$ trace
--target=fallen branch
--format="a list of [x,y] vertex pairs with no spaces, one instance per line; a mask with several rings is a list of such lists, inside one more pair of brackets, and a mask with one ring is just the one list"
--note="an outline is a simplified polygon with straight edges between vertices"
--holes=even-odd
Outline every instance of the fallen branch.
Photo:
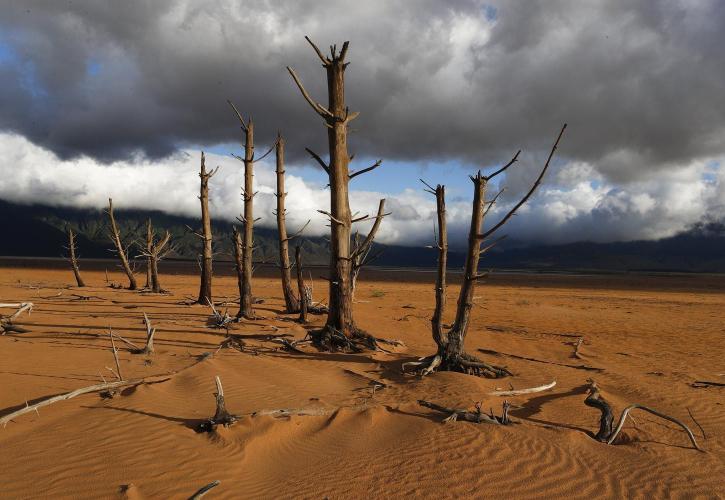
[[117,351],[115,345],[113,333],[109,326],[109,336],[111,343],[112,352],[114,357],[115,362],[117,371],[116,372],[119,381],[122,381],[123,379],[121,372]]
[[699,388],[708,387],[712,386],[721,387],[725,386],[725,383],[720,382],[708,381],[702,381],[698,380],[691,384],[693,386],[691,387]]
[[200,489],[189,498],[189,500],[197,500],[202,498],[208,492],[220,484],[220,480],[216,480],[206,485]]
[[488,415],[481,411],[481,403],[477,403],[475,407],[475,411],[470,411],[462,409],[449,408],[430,402],[423,400],[418,400],[418,404],[424,407],[449,415],[442,421],[446,423],[459,420],[476,423],[486,423],[507,425],[511,423],[508,417],[508,413],[510,405],[507,401],[503,401],[502,416],[498,417],[492,414]]
[[623,410],[616,428],[612,430],[614,418],[613,412],[611,406],[601,395],[598,386],[593,380],[589,380],[589,393],[584,403],[588,406],[596,408],[601,412],[600,421],[600,427],[595,437],[595,439],[608,444],[612,444],[621,430],[630,411],[638,408],[648,412],[654,415],[677,424],[683,428],[688,435],[695,449],[702,451],[697,444],[693,434],[689,428],[681,421],[651,408],[638,404],[632,404]]
[[622,414],[616,428],[607,442],[607,444],[612,444],[621,430],[630,411],[634,409],[640,409],[648,412],[654,415],[677,424],[684,429],[693,445],[698,451],[702,451],[698,445],[692,432],[687,425],[675,418],[662,413],[658,411],[640,404],[632,404],[623,410]]
[[170,379],[170,376],[155,376],[145,378],[126,381],[119,381],[99,384],[82,388],[63,394],[49,398],[32,405],[27,405],[21,409],[6,415],[0,418],[0,423],[4,426],[17,417],[30,412],[37,412],[38,409],[60,401],[71,399],[80,395],[112,389],[116,389],[126,387],[131,387],[145,384],[162,382]]
[[556,380],[551,382],[551,383],[536,387],[516,390],[495,391],[488,393],[488,395],[495,396],[512,396],[528,394],[536,393],[545,391],[552,388],[556,385]]
[[35,305],[31,302],[26,302],[22,303],[0,303],[0,308],[18,308],[16,312],[9,316],[0,316],[0,335],[4,335],[9,332],[22,333],[28,332],[28,330],[13,324],[13,321],[22,313],[27,311],[29,315]]

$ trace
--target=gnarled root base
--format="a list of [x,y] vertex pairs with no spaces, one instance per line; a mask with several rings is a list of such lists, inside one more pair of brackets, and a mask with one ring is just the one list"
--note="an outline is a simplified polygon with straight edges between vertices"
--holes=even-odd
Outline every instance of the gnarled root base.
[[361,352],[367,350],[390,352],[381,347],[380,344],[386,344],[396,346],[403,345],[401,341],[379,338],[371,335],[360,329],[355,328],[350,336],[346,336],[343,332],[326,324],[322,329],[311,331],[309,334],[314,346],[321,350],[330,352],[339,351],[354,353]]
[[226,427],[231,425],[238,420],[238,416],[231,414],[226,410],[223,390],[221,382],[218,376],[215,379],[217,390],[215,395],[216,403],[216,408],[215,415],[209,419],[202,422],[197,426],[196,431],[200,433],[205,432],[213,432],[219,424]]
[[514,375],[504,367],[489,364],[480,360],[474,356],[464,353],[457,355],[448,355],[439,353],[435,355],[423,358],[416,362],[411,362],[403,363],[402,368],[402,372],[414,372],[421,376],[427,375],[436,371],[451,371],[492,378],[501,378]]

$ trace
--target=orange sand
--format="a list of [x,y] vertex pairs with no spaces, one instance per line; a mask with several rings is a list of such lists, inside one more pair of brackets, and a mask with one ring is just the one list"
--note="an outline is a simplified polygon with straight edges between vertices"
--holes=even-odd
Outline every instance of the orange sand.
[[[489,361],[507,366],[517,376],[498,381],[445,372],[421,379],[400,374],[400,363],[434,352],[428,324],[434,300],[431,283],[360,282],[355,315],[360,326],[377,336],[400,339],[407,345],[392,352],[351,355],[318,353],[307,346],[305,355],[277,351],[275,344],[262,340],[269,334],[304,338],[305,328],[280,315],[283,304],[278,280],[257,278],[253,291],[266,302],[256,307],[260,320],[233,325],[259,355],[224,349],[200,363],[196,356],[216,349],[224,333],[206,328],[207,308],[176,304],[197,290],[196,276],[161,276],[171,296],[147,295],[104,287],[103,272],[84,272],[88,289],[66,288],[72,277],[66,270],[0,269],[0,302],[34,301],[36,309],[18,321],[32,332],[0,336],[0,416],[32,401],[112,378],[108,328],[140,345],[144,343],[143,310],[157,329],[155,354],[150,359],[132,354],[119,342],[122,373],[125,379],[174,372],[170,381],[130,389],[108,401],[92,393],[22,416],[0,431],[2,498],[186,498],[213,479],[222,481],[206,498],[377,498],[386,497],[629,498],[720,498],[725,496],[725,388],[691,388],[693,380],[725,381],[725,294],[720,290],[673,291],[626,287],[603,289],[576,287],[576,276],[549,286],[528,287],[524,278],[513,285],[496,283],[480,285],[467,350]],[[690,425],[705,452],[693,451],[680,428],[635,410],[618,446],[606,446],[590,437],[598,422],[598,411],[584,406],[584,384],[592,376],[618,411],[635,401],[676,416]],[[441,424],[441,416],[416,405],[419,398],[453,406],[472,407],[476,400],[500,413],[502,398],[485,395],[496,388],[526,388],[556,379],[557,387],[544,393],[508,398],[518,407],[511,412],[519,424],[506,427],[460,422]],[[211,434],[197,434],[191,427],[214,412],[214,375],[222,377],[229,411],[240,414],[276,408],[328,408],[331,416],[245,417],[233,427]],[[481,348],[554,362],[604,367],[601,373],[480,353]],[[215,281],[216,296],[233,298],[237,286],[231,277],[220,277]],[[582,362],[572,358],[574,336],[583,335]],[[449,313],[453,312],[458,287],[449,288]],[[373,395],[370,377],[389,385]],[[89,301],[72,301],[74,293],[102,297]],[[687,407],[703,427],[707,440],[689,417]],[[321,280],[316,281],[315,298],[324,298]],[[318,326],[325,318],[312,317]]]

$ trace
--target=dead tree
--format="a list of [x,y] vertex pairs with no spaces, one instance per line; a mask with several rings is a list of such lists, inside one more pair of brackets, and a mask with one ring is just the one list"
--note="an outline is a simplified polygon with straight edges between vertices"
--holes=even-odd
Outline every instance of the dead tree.
[[77,258],[76,237],[72,229],[73,228],[68,227],[68,244],[69,258],[76,282],[78,287],[85,287],[85,284],[80,274],[80,272]]
[[158,262],[173,251],[173,247],[169,246],[171,235],[167,229],[164,237],[160,240],[156,240],[155,234],[150,217],[147,221],[147,233],[150,237],[147,249],[141,254],[150,261],[151,277],[151,291],[154,293],[160,293],[165,292],[160,285],[158,269]]
[[[485,200],[486,189],[489,181],[507,169],[518,160],[519,151],[510,162],[488,176],[482,175],[480,171],[475,176],[471,176],[474,186],[474,192],[471,221],[468,239],[468,244],[462,284],[460,290],[455,319],[451,328],[446,331],[441,323],[445,310],[445,293],[447,254],[447,242],[445,208],[445,187],[439,184],[435,189],[426,184],[427,191],[436,196],[438,216],[438,230],[437,245],[439,253],[436,286],[436,305],[431,321],[433,339],[437,345],[437,352],[433,355],[416,362],[403,363],[403,371],[413,367],[421,376],[436,371],[452,371],[496,377],[511,375],[509,371],[504,368],[488,364],[465,352],[464,343],[469,325],[476,282],[487,275],[478,273],[480,256],[493,247],[497,242],[488,242],[492,235],[510,219],[514,214],[529,198],[541,183],[566,127],[566,123],[562,128],[537,179],[531,188],[500,221],[487,230],[482,232],[484,217],[493,206],[498,196],[487,202]],[[485,241],[489,243],[481,249],[481,244]]]
[[146,283],[144,288],[148,290],[152,289],[152,265],[150,256],[153,248],[153,236],[154,238],[150,217],[147,221],[146,242],[146,253],[147,257],[145,258],[146,262]]
[[[236,226],[233,226],[232,240],[233,248],[234,265],[237,275],[238,291],[239,289],[240,301],[244,291],[244,284],[243,262],[242,258],[243,252],[243,245],[240,234]],[[240,305],[240,309],[237,315],[237,319],[242,318],[242,309]]]
[[295,261],[298,289],[298,293],[300,298],[299,303],[299,322],[305,324],[307,320],[308,304],[311,303],[311,290],[305,285],[302,270],[302,263],[301,246],[297,245],[295,249]]
[[292,286],[291,271],[291,267],[289,255],[289,242],[299,236],[305,228],[309,222],[299,231],[291,236],[288,236],[286,225],[286,215],[285,200],[286,198],[285,183],[284,151],[285,143],[280,133],[278,135],[275,146],[276,156],[276,195],[277,202],[275,214],[276,215],[279,241],[279,262],[283,295],[284,296],[286,312],[290,314],[300,312],[301,308],[301,300],[296,296]]
[[203,152],[201,154],[201,166],[199,175],[200,179],[200,194],[199,198],[201,205],[202,231],[193,233],[202,240],[203,244],[200,266],[201,270],[200,281],[200,288],[197,303],[205,305],[212,301],[213,252],[212,244],[213,240],[209,207],[209,180],[218,172],[219,166],[208,173],[205,166],[205,156]]
[[254,223],[260,219],[254,219],[253,212],[253,199],[256,194],[253,189],[253,169],[255,161],[260,161],[274,150],[274,145],[262,157],[256,158],[254,152],[254,126],[251,116],[246,122],[232,102],[228,101],[239,121],[244,137],[244,157],[232,155],[244,164],[244,186],[242,190],[242,194],[244,205],[244,212],[240,220],[243,225],[242,252],[242,276],[239,318],[243,317],[249,319],[254,319],[252,289],[251,282],[253,271],[253,253],[254,249],[253,232]]
[[110,226],[109,236],[114,244],[115,250],[119,258],[121,266],[126,274],[129,281],[129,290],[137,290],[137,285],[136,278],[129,263],[128,252],[128,246],[124,246],[120,234],[114,215],[113,208],[112,199],[109,197],[109,206],[107,213],[109,218]]
[[378,211],[371,229],[366,238],[361,240],[360,234],[356,232],[353,239],[352,262],[352,274],[351,283],[353,298],[356,288],[357,279],[362,268],[364,266],[375,260],[380,256],[382,252],[371,254],[372,246],[375,237],[383,218],[389,214],[384,213],[385,199],[381,199],[379,203]]
[[376,348],[375,338],[361,331],[356,325],[353,316],[352,285],[352,263],[356,256],[351,247],[351,229],[353,223],[368,220],[366,216],[354,219],[351,214],[349,200],[349,181],[355,177],[375,169],[380,165],[381,160],[369,167],[350,173],[349,168],[350,159],[347,146],[348,126],[359,113],[350,111],[345,102],[344,73],[349,63],[344,62],[350,42],[344,43],[339,54],[335,46],[330,46],[330,57],[325,56],[307,36],[306,38],[320,59],[327,73],[328,93],[328,107],[323,106],[311,97],[292,68],[287,68],[305,100],[323,120],[328,133],[329,163],[325,163],[319,155],[308,149],[308,153],[318,162],[328,175],[331,195],[330,212],[320,211],[330,219],[331,237],[329,283],[329,310],[325,326],[311,335],[317,347],[328,350],[358,350],[362,348]]

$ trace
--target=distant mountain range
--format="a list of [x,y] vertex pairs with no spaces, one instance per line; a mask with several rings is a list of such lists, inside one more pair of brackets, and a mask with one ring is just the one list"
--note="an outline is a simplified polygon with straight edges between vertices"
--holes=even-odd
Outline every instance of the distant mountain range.
[[[638,241],[607,243],[580,242],[562,245],[518,245],[510,243],[487,254],[481,266],[499,269],[520,269],[546,271],[648,271],[725,272],[725,223],[712,222],[700,224],[675,236],[655,241]],[[82,258],[107,258],[112,256],[107,235],[107,218],[104,211],[15,204],[0,200],[0,256],[39,257],[57,257],[65,255],[67,242],[65,231],[69,224],[78,234],[77,242]],[[145,238],[145,220],[150,217],[159,232],[169,230],[176,249],[175,258],[196,259],[200,247],[198,238],[189,232],[187,226],[197,228],[199,220],[152,211],[130,210],[117,210],[116,215],[122,233],[130,240]],[[374,265],[402,267],[435,267],[436,252],[426,248],[389,245],[375,245],[382,253]],[[276,230],[257,227],[254,238],[258,247],[255,259],[276,262],[277,248]],[[328,262],[328,243],[323,237],[305,237],[301,239],[306,264],[324,264]],[[231,252],[231,222],[213,221],[217,259],[229,260]],[[462,267],[464,257],[462,252],[450,251],[449,267]]]

